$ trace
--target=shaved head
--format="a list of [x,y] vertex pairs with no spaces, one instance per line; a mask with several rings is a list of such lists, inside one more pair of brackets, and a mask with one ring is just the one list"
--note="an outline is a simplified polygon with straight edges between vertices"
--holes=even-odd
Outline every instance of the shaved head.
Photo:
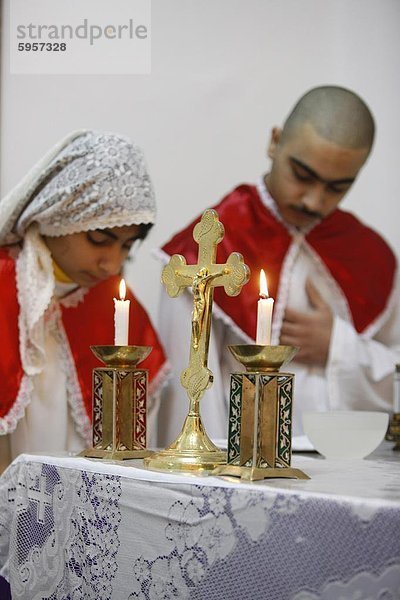
[[358,95],[347,89],[337,86],[323,86],[312,89],[301,97],[289,115],[284,125],[281,139],[282,143],[286,142],[301,125],[310,124],[317,133],[323,138],[345,148],[356,149],[366,148],[371,149],[373,143],[375,126],[373,117],[367,105]]

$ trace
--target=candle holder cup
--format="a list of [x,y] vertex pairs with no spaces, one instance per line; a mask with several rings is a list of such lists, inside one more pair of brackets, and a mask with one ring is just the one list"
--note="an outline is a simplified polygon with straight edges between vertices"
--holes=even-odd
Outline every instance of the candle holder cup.
[[291,445],[292,409],[294,374],[281,372],[280,368],[291,360],[299,348],[280,345],[276,346],[249,344],[228,346],[234,357],[245,367],[246,372],[231,373],[227,464],[216,468],[212,474],[236,476],[248,480],[283,477],[305,479],[309,478],[303,471],[291,467]]
[[153,348],[146,346],[109,346],[91,346],[92,353],[107,366],[93,368],[92,403],[92,439],[93,447],[82,451],[81,456],[93,458],[101,458],[121,460],[146,457],[152,453],[146,449],[146,414],[148,379],[148,370],[136,368],[150,353]]

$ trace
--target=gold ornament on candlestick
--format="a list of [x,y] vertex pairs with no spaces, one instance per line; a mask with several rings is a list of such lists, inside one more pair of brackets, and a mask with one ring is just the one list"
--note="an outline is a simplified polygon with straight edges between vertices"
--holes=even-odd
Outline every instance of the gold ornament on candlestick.
[[119,460],[138,458],[144,458],[152,453],[146,449],[146,412],[148,371],[136,366],[150,354],[152,348],[147,346],[109,345],[107,346],[91,346],[92,353],[107,366],[93,369],[93,382],[92,429],[93,447],[85,449],[80,455],[86,457]]
[[221,285],[229,296],[235,296],[239,294],[244,284],[248,281],[250,272],[248,267],[244,264],[242,255],[236,252],[231,253],[225,264],[215,264],[217,245],[223,240],[224,228],[215,210],[209,209],[204,212],[200,221],[194,228],[193,237],[199,246],[197,264],[187,266],[185,257],[175,254],[162,271],[162,281],[170,297],[178,297],[189,285],[193,292],[193,303],[189,365],[181,374],[181,382],[189,397],[189,411],[180,434],[168,448],[144,460],[146,467],[158,470],[187,471],[207,471],[226,461],[226,453],[216,447],[205,432],[200,415],[199,402],[204,393],[212,384],[213,376],[207,364],[212,311],[213,289]]

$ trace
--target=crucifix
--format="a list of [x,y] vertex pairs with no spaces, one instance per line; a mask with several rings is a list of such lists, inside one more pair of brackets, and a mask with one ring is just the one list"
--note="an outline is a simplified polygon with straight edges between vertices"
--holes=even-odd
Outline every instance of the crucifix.
[[197,264],[188,265],[182,255],[174,254],[164,268],[162,274],[162,281],[170,297],[177,297],[188,287],[192,287],[193,297],[193,308],[191,318],[191,335],[189,365],[181,374],[181,382],[189,397],[189,411],[181,432],[177,439],[166,449],[144,461],[150,468],[173,470],[208,470],[224,461],[226,457],[209,439],[202,424],[199,409],[199,402],[205,391],[212,385],[213,375],[207,364],[212,312],[213,291],[216,286],[223,286],[226,293],[231,296],[236,296],[247,282],[250,274],[249,268],[244,264],[242,255],[236,252],[230,254],[225,264],[216,264],[217,244],[223,240],[224,228],[215,210],[209,209],[204,212],[200,221],[194,228],[193,237],[199,246]]

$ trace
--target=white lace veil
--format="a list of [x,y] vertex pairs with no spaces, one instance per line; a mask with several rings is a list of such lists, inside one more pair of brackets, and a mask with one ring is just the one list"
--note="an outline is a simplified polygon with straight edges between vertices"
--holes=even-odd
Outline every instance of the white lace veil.
[[0,246],[23,242],[16,262],[17,290],[20,309],[19,324],[21,357],[23,369],[28,376],[40,373],[44,365],[44,314],[53,297],[55,283],[50,253],[41,235],[58,236],[85,231],[145,223],[154,223],[156,214],[154,193],[141,149],[124,137],[115,134],[90,131],[78,131],[67,136],[44,156],[12,191],[0,201]]

